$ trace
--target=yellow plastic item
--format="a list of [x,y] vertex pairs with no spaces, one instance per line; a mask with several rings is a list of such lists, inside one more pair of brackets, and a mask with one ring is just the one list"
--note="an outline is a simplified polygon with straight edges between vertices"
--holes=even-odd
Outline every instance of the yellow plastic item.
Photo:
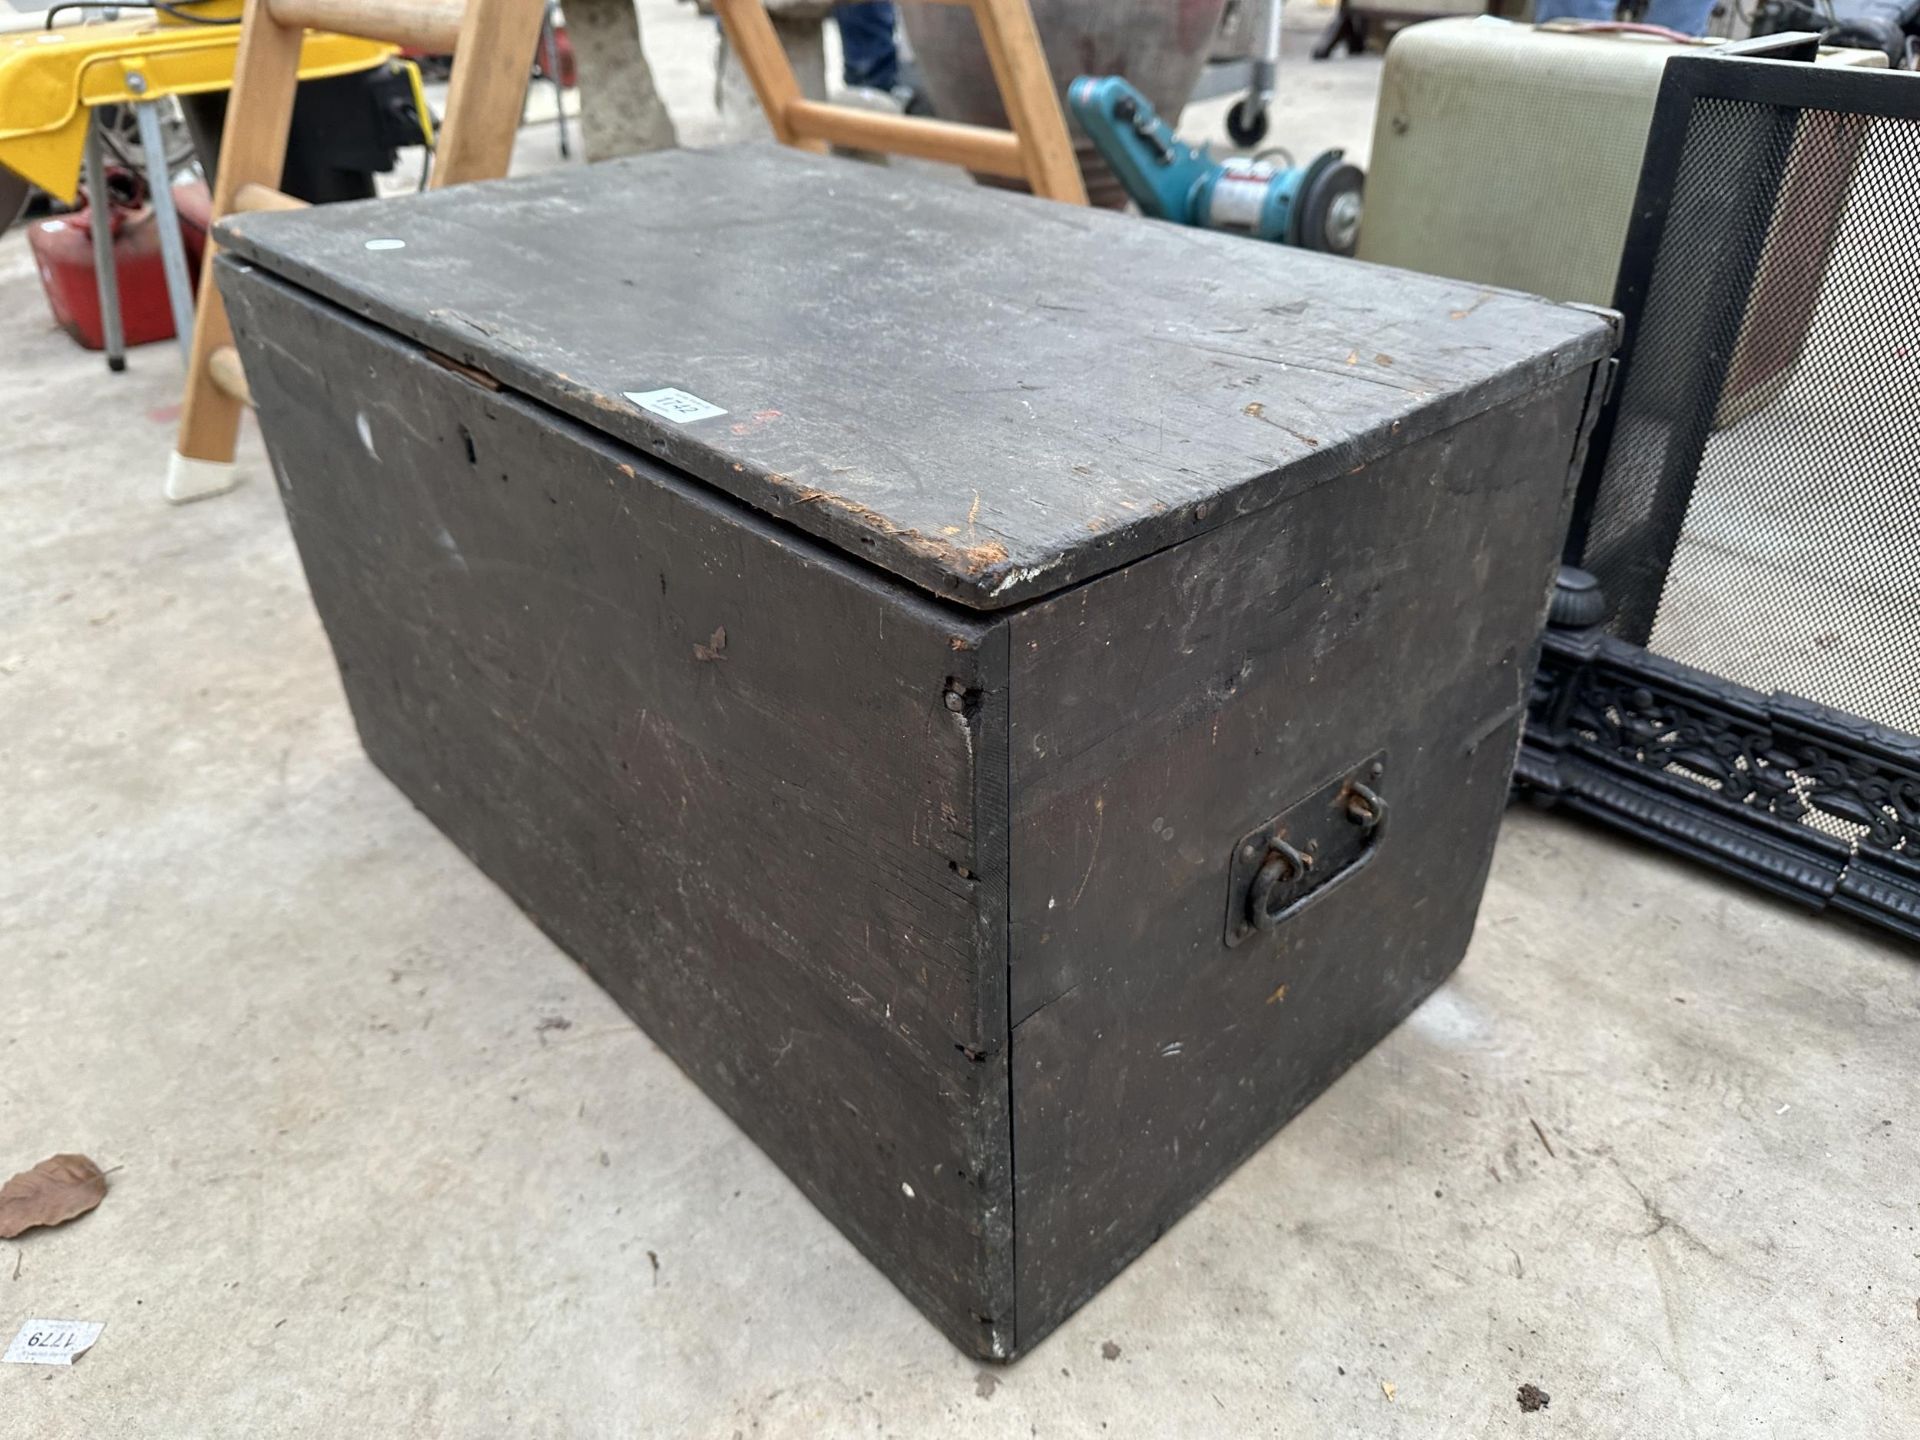
[[420,123],[423,144],[430,153],[436,146],[433,113],[426,94],[420,66],[414,60],[402,60],[397,62],[407,76],[418,119]]
[[[230,89],[241,26],[190,23],[160,13],[156,16],[0,35],[0,163],[67,203],[75,201],[91,107],[221,91]],[[301,79],[325,78],[373,69],[398,55],[397,47],[382,42],[316,31],[305,35],[299,69]],[[242,0],[209,0],[191,7],[193,13],[212,20],[238,18]]]

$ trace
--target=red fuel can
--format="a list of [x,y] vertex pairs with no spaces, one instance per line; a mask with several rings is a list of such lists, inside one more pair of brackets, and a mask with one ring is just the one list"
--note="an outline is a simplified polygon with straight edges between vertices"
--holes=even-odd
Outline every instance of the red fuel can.
[[[173,338],[175,331],[166,290],[158,222],[143,190],[122,172],[110,177],[108,212],[126,345],[132,346]],[[104,349],[104,330],[92,248],[95,209],[91,204],[85,209],[30,225],[27,239],[55,322],[84,348]],[[205,185],[198,182],[173,187],[192,282],[197,286],[210,213],[210,200]]]

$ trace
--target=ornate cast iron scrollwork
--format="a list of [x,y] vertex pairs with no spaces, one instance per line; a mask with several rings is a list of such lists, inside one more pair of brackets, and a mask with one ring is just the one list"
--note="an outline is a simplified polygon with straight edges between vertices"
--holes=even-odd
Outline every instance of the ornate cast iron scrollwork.
[[[1582,670],[1568,719],[1584,740],[1655,770],[1688,772],[1701,778],[1722,797],[1758,808],[1787,821],[1803,821],[1819,814],[1861,829],[1856,842],[1920,857],[1920,774],[1892,771],[1883,760],[1829,736],[1812,736],[1789,725],[1754,725],[1721,711],[1659,692],[1634,677],[1614,676],[1590,668]],[[1829,725],[1848,716],[1829,715]]]
[[1920,941],[1920,739],[1785,693],[1763,694],[1618,640],[1597,628],[1548,631],[1532,694],[1516,786],[1533,799],[1584,811],[1818,909],[1833,905]]

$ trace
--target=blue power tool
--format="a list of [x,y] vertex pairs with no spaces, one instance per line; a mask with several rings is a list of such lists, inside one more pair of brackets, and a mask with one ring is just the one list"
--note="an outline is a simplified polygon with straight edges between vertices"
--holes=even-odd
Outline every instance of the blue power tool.
[[1143,96],[1122,78],[1082,76],[1068,89],[1071,110],[1142,211],[1153,217],[1341,255],[1353,254],[1359,231],[1364,177],[1358,167],[1344,161],[1342,150],[1327,150],[1305,165],[1280,167],[1249,159],[1214,160],[1206,148],[1196,149],[1180,141]]

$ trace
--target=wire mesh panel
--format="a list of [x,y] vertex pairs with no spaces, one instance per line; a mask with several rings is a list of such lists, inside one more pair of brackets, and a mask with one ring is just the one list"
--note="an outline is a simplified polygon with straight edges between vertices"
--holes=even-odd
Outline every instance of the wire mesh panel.
[[1920,286],[1909,278],[1920,273],[1920,122],[1716,99],[1696,104],[1582,559],[1616,601],[1613,634],[1750,686],[1783,689],[1911,731],[1920,729]]
[[1596,577],[1610,608],[1589,634],[1550,636],[1530,725],[1535,761],[1522,774],[1553,795],[1585,790],[1584,807],[1818,904],[1836,902],[1920,934],[1920,283],[1920,78],[1768,59],[1680,59],[1669,64],[1650,141],[1617,301],[1628,324],[1615,396],[1597,427],[1568,557]]

